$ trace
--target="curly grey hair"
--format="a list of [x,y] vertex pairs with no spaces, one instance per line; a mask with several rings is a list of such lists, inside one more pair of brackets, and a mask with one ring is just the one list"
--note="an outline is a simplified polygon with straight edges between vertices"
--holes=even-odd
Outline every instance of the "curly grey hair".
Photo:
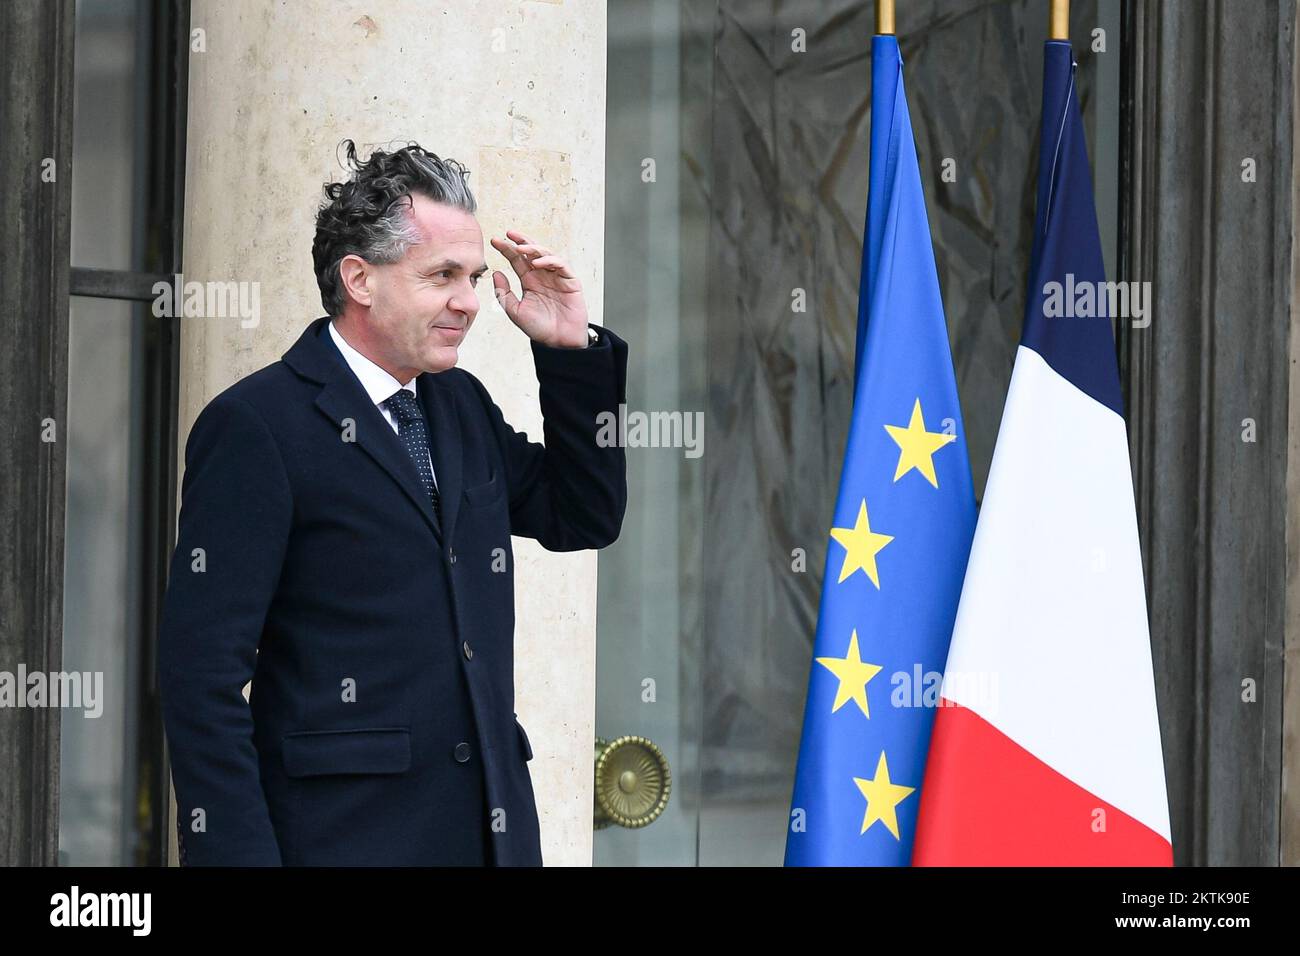
[[351,171],[346,181],[326,184],[324,190],[327,201],[318,209],[312,255],[323,307],[330,316],[341,316],[346,299],[339,271],[339,264],[346,255],[357,255],[371,263],[386,264],[400,260],[410,246],[421,239],[408,213],[413,193],[475,214],[478,205],[467,183],[468,169],[452,158],[443,159],[413,143],[388,152],[375,149],[364,163],[358,160],[354,141],[345,140],[347,168]]

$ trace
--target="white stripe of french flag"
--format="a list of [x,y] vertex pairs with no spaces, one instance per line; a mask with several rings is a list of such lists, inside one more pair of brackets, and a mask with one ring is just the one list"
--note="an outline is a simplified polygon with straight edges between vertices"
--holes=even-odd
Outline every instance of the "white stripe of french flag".
[[1035,351],[1021,346],[1017,357],[961,598],[924,780],[913,865],[1171,865],[1172,849],[1137,530],[1123,418],[1056,373]]

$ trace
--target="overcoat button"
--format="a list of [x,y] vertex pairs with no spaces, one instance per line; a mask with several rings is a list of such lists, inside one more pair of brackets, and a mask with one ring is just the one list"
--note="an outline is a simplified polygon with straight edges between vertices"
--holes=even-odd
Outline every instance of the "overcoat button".
[[470,745],[466,742],[460,742],[455,748],[454,753],[455,759],[459,762],[463,763],[468,761],[470,757]]

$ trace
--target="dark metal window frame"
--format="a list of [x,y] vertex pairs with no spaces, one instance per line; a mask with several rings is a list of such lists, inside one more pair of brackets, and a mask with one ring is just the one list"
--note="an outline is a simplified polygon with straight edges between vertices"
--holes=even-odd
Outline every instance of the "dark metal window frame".
[[[6,93],[0,100],[0,179],[0,243],[6,251],[0,262],[0,301],[12,305],[0,315],[7,348],[0,350],[0,427],[6,440],[6,466],[0,469],[0,508],[6,533],[0,539],[0,666],[52,671],[61,670],[66,441],[42,441],[46,421],[53,420],[58,437],[66,435],[67,397],[73,33],[73,1],[15,0],[0,6],[0,66]],[[0,708],[0,865],[51,865],[57,860],[60,712],[53,708]],[[43,174],[51,163],[56,178],[51,182]]]
[[[1291,264],[1295,42],[1295,2],[1238,4],[1215,0],[1192,4],[1129,0],[1124,5],[1121,112],[1120,277],[1153,283],[1151,326],[1117,329],[1159,703],[1176,865],[1293,865],[1295,849],[1284,846],[1286,808],[1296,806],[1294,752],[1284,750],[1287,602],[1296,600],[1287,583],[1287,440],[1297,424],[1288,421],[1289,337],[1293,325]],[[1244,155],[1257,158],[1259,180],[1243,187],[1240,164]],[[1239,422],[1248,416],[1259,423],[1256,443],[1242,443]],[[1250,677],[1258,687],[1255,701],[1242,701],[1242,681]]]
[[[154,315],[146,309],[144,367],[144,496],[140,585],[140,696],[133,703],[140,708],[137,745],[139,778],[132,782],[137,799],[126,805],[142,817],[134,822],[138,839],[135,865],[166,865],[171,838],[169,785],[170,773],[164,741],[156,668],[158,626],[175,535],[179,370],[179,317]],[[70,267],[69,295],[150,303],[155,299],[154,287],[159,281],[171,284],[182,263],[186,118],[190,9],[189,0],[169,0],[145,5],[149,15],[148,128],[159,130],[145,141],[141,158],[146,162],[143,258],[144,272]],[[70,86],[75,59],[70,58],[64,74]]]

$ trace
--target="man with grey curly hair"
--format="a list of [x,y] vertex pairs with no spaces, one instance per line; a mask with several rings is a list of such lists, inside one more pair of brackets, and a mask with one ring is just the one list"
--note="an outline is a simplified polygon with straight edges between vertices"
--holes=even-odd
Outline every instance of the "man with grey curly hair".
[[412,144],[360,158],[348,140],[346,180],[328,184],[317,216],[313,260],[325,315],[312,322],[280,360],[233,384],[204,407],[188,437],[178,536],[160,628],[159,684],[176,794],[179,856],[187,865],[541,865],[538,818],[528,766],[534,751],[514,708],[514,611],[512,535],[531,537],[553,552],[605,547],[617,539],[627,503],[624,449],[598,439],[597,422],[625,403],[627,347],[615,334],[590,324],[580,282],[563,257],[516,229],[491,241],[519,278],[518,297],[502,271],[493,271],[493,290],[507,316],[530,340],[544,422],[544,446],[511,428],[479,379],[458,366],[459,349],[480,311],[476,283],[488,271],[466,168]]

